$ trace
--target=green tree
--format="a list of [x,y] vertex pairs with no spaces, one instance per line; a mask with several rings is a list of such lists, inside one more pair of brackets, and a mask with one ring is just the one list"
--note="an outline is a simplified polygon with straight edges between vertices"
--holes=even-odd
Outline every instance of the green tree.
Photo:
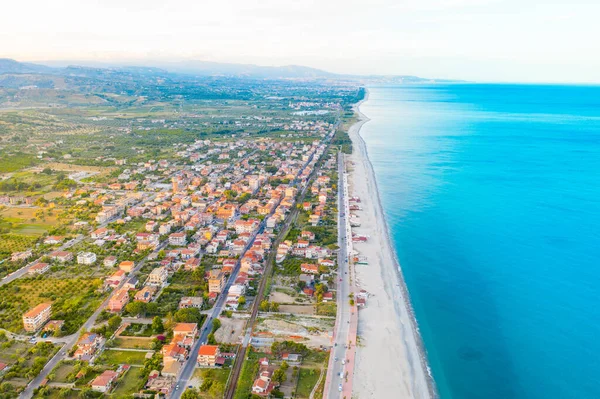
[[272,378],[272,380],[280,383],[280,384],[286,381],[287,376],[286,376],[285,372],[281,369],[278,369],[274,371]]
[[185,390],[181,397],[181,399],[199,399],[200,397],[200,395],[198,391],[194,388],[189,388]]
[[108,327],[111,332],[112,332],[116,331],[121,324],[122,320],[122,318],[118,315],[114,315],[108,319]]
[[134,301],[126,305],[125,310],[129,313],[133,315],[139,316],[144,314],[146,310],[146,303],[139,301]]
[[155,316],[152,321],[152,331],[157,334],[162,334],[164,331],[165,330],[164,325],[162,320],[159,316]]
[[176,311],[174,315],[175,321],[180,322],[195,323],[199,323],[202,317],[199,309],[195,308],[184,308]]

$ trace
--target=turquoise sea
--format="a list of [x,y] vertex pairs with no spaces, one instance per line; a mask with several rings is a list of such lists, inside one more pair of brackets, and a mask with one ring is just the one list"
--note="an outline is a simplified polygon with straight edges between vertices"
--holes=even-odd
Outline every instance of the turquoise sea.
[[374,167],[388,223],[408,287],[437,388],[442,399],[600,399],[600,86],[458,84],[440,85],[370,87],[370,99],[360,107],[371,120],[361,129]]

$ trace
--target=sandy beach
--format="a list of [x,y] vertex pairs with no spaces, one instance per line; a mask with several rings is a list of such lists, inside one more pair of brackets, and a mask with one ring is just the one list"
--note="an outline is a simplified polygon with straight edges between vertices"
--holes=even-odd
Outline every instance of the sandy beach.
[[367,152],[366,145],[360,135],[360,129],[369,119],[359,111],[360,102],[354,107],[361,119],[348,130],[353,143],[353,154],[347,158],[346,167],[350,173],[349,186],[350,195],[360,197],[362,210],[352,212],[360,217],[361,226],[353,228],[353,232],[368,236],[368,242],[354,244],[354,249],[367,258],[368,265],[355,265],[357,285],[371,294],[365,307],[359,311],[358,332],[360,344],[357,350],[354,377],[353,396],[360,399],[373,398],[381,399],[394,398],[435,398],[434,384],[428,374],[426,360],[398,262],[390,240],[387,226],[382,209],[374,173]]

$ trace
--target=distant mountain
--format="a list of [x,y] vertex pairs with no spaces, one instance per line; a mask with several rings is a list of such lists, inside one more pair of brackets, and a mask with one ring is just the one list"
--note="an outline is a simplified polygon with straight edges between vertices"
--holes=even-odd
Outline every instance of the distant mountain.
[[337,74],[314,68],[296,65],[280,66],[262,66],[250,64],[238,64],[201,61],[175,61],[171,62],[150,60],[136,65],[127,62],[119,63],[112,63],[89,61],[52,61],[44,62],[45,65],[29,63],[23,63],[10,59],[0,59],[0,74],[21,74],[32,73],[74,76],[85,76],[89,77],[110,76],[115,74],[133,76],[155,77],[173,75],[183,75],[203,77],[218,77],[264,79],[276,79],[337,80],[363,83],[413,83],[436,82],[450,82],[446,80],[428,79],[412,76],[395,75],[391,76],[370,75],[366,76]]
[[0,74],[9,73],[50,73],[54,71],[54,68],[43,65],[28,63],[19,62],[12,59],[4,58],[0,58]]

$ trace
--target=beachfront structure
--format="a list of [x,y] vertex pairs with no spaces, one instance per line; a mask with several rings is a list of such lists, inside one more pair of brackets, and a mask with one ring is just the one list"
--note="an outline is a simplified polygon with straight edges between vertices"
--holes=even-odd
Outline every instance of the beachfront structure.
[[41,328],[50,318],[51,312],[51,303],[43,303],[36,306],[27,312],[23,315],[23,319],[24,329],[28,332],[34,332]]

